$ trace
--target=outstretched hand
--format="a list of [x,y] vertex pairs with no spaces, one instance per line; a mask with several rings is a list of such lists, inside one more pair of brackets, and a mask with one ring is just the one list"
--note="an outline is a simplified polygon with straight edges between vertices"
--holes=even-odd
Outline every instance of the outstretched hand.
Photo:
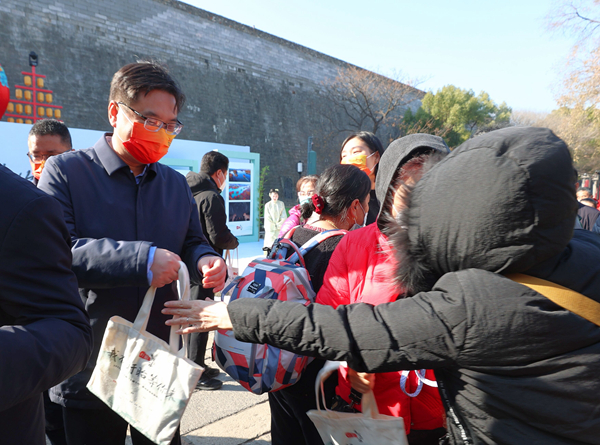
[[176,331],[179,334],[185,334],[197,332],[204,332],[219,329],[229,330],[233,329],[228,313],[226,304],[221,302],[215,302],[211,300],[194,300],[188,301],[174,300],[165,302],[165,308],[161,310],[163,314],[173,315],[172,319],[166,321],[166,325],[181,325],[182,327]]

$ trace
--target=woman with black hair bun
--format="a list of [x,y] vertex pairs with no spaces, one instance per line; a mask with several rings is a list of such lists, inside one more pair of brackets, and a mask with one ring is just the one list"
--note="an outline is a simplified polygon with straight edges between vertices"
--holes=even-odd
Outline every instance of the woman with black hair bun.
[[[368,212],[371,185],[368,176],[352,165],[335,165],[325,170],[316,183],[315,192],[308,203],[302,205],[302,218],[306,220],[315,212],[319,219],[294,230],[291,239],[299,247],[321,232],[332,230],[349,230],[356,226],[362,226]],[[269,394],[269,401],[271,412],[271,436],[273,445],[317,445],[323,443],[312,421],[305,415],[309,409],[316,409],[314,390],[316,375],[325,362],[316,358],[304,372],[300,381],[294,385]],[[304,258],[314,291],[318,292],[323,282],[323,278],[332,254],[342,236],[334,236],[322,242],[308,253]],[[335,379],[331,379],[326,385],[326,396],[333,398],[336,383]]]
[[379,162],[385,150],[381,142],[375,134],[366,131],[354,132],[346,138],[342,144],[340,152],[340,164],[346,164],[353,165],[360,169],[368,175],[371,182],[371,189],[369,203],[369,207],[366,225],[370,224],[376,221],[380,209],[380,205],[375,192],[375,182],[379,167]]

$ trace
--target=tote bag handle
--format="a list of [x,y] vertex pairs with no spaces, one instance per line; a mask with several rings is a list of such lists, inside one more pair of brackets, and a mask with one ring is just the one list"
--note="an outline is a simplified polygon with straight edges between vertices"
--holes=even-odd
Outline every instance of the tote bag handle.
[[[319,401],[319,392],[321,392],[321,402],[326,411],[331,411],[325,407],[324,392],[323,383],[333,372],[338,370],[340,366],[347,367],[346,362],[331,361],[327,361],[317,375],[315,386],[315,391],[317,410],[322,411]],[[379,412],[373,391],[370,391],[362,395],[361,405],[362,409],[362,413],[364,417],[374,418],[379,415]]]
[[[140,332],[146,331],[156,291],[156,287],[151,286],[148,290],[145,296],[141,307],[137,315],[133,324],[133,328]],[[180,261],[179,276],[177,285],[180,300],[186,301],[190,299],[190,285],[189,274],[186,265]],[[182,338],[183,347],[179,350],[179,343],[181,336],[176,333],[180,326],[171,326],[169,344],[171,352],[181,357],[186,357],[186,338]]]

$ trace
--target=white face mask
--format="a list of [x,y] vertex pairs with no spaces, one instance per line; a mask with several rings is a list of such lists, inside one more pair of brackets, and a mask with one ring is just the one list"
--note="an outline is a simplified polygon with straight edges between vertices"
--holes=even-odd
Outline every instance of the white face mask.
[[359,225],[355,220],[355,223],[350,230],[354,230],[362,228],[366,226],[367,220],[367,214],[362,206],[359,201],[359,205],[363,211],[363,221],[362,225]]
[[218,185],[219,190],[222,192],[224,191],[226,183],[225,174],[224,175],[222,171],[220,171],[222,175],[222,181],[220,185]]

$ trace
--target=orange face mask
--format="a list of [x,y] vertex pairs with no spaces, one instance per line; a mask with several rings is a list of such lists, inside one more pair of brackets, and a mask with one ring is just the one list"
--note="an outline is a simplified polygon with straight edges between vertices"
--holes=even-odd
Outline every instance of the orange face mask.
[[44,160],[40,163],[35,163],[34,165],[34,169],[32,173],[35,179],[38,180],[40,179],[41,175],[42,172],[45,165],[46,160]]
[[121,141],[126,150],[139,162],[145,164],[149,164],[157,162],[166,155],[173,139],[175,138],[175,135],[170,135],[162,128],[156,132],[151,132],[145,129],[144,124],[137,122],[132,122],[125,113],[126,118],[132,125],[132,131],[129,140],[123,141],[115,130],[115,134]]
[[353,165],[355,166],[368,175],[371,175],[372,171],[367,165],[367,159],[376,154],[375,152],[368,156],[364,154],[357,154],[348,156],[339,163],[346,165]]

